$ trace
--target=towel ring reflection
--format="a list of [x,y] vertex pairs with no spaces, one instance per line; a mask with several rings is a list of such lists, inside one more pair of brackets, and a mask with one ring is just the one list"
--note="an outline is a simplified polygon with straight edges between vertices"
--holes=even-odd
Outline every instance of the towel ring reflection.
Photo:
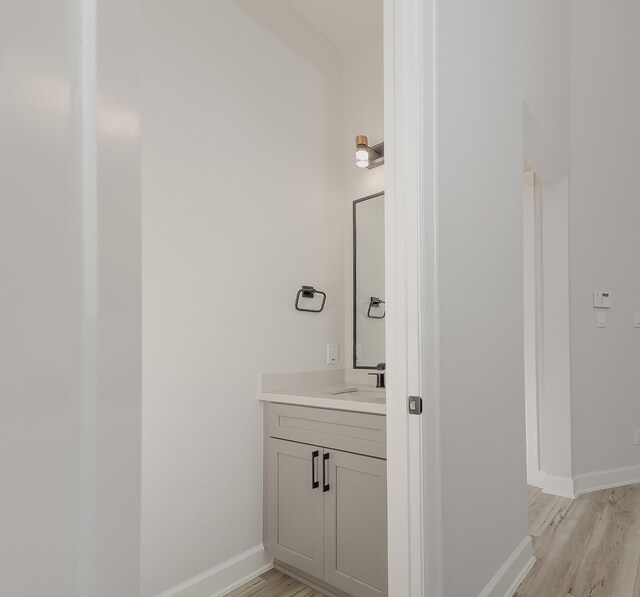
[[386,308],[381,316],[379,315],[372,315],[372,309],[377,308],[375,309],[382,307],[380,306],[385,304],[385,301],[377,297],[371,297],[367,314],[367,317],[373,319],[384,319],[386,315]]

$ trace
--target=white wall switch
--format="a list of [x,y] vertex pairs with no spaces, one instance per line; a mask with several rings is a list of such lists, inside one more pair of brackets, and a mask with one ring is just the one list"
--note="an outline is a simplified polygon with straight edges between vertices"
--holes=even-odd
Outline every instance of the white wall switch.
[[597,327],[600,328],[606,328],[607,326],[607,316],[606,312],[602,311],[598,311],[597,314]]
[[593,304],[594,308],[612,308],[612,296],[610,292],[606,291],[594,291],[593,296]]
[[640,429],[636,429],[634,432],[634,441],[635,445],[640,445]]
[[339,344],[327,344],[327,364],[337,364],[339,361]]
[[634,315],[634,328],[640,328],[640,312],[635,312]]

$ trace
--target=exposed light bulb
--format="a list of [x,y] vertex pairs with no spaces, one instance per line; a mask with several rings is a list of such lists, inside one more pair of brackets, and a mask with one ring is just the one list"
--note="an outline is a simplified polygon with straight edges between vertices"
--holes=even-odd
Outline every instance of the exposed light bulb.
[[364,135],[358,135],[356,138],[356,166],[363,168],[367,168],[369,165],[369,155],[368,138]]
[[359,135],[355,137],[356,153],[356,165],[361,168],[374,168],[383,164],[384,162],[384,142],[378,144],[372,147],[369,146],[368,136],[364,135]]
[[358,148],[356,152],[356,161],[368,161],[368,152],[366,149],[362,148]]

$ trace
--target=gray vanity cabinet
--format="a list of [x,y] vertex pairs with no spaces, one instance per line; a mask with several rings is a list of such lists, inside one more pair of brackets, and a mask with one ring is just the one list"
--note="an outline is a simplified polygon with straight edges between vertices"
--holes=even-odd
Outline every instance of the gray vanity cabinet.
[[[385,597],[387,592],[386,460],[378,457],[380,434],[384,435],[385,416],[333,411],[269,403],[265,413],[266,450],[265,469],[265,547],[275,560],[335,589],[337,593],[357,597]],[[355,453],[332,447],[337,443],[354,447],[363,453]],[[304,443],[306,429],[316,442]],[[376,458],[366,452],[376,452]]]
[[324,581],[355,597],[379,597],[387,593],[386,461],[364,456],[331,450],[328,462],[330,490],[325,494],[324,511]]
[[[321,488],[313,486],[312,477],[318,479],[322,449],[304,444],[270,438],[268,442],[267,483],[267,525],[271,532],[267,542],[267,547],[273,557],[317,578],[322,578],[324,569],[323,514],[324,501]],[[315,469],[312,475],[312,465]]]

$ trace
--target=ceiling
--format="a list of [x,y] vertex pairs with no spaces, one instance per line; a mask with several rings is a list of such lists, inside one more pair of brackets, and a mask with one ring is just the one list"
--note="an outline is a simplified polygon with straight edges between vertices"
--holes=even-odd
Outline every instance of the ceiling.
[[347,50],[355,44],[368,38],[382,37],[382,0],[288,0],[288,2],[329,39],[342,50]]

